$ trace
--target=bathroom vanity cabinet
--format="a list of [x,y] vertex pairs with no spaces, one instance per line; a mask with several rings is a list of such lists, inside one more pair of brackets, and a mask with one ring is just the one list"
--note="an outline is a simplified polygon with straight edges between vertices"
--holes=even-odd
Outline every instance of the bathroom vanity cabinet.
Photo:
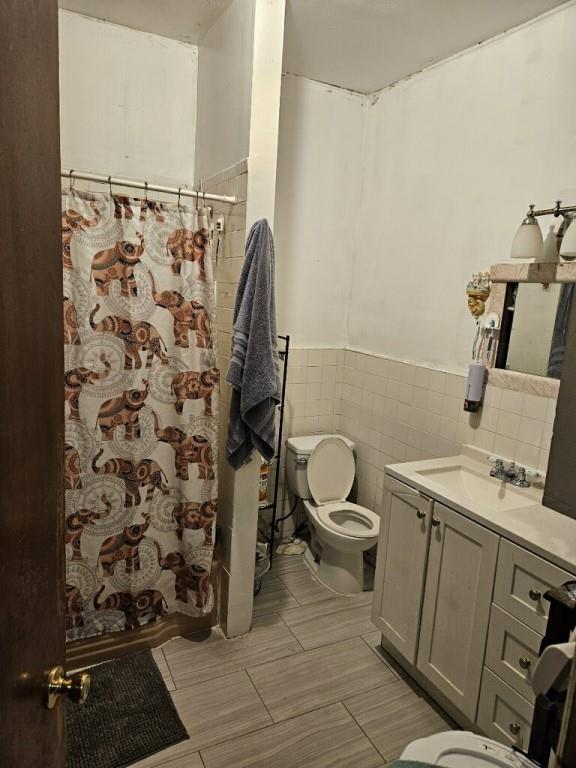
[[387,499],[381,520],[372,619],[382,634],[382,645],[465,727],[474,727],[502,742],[526,748],[532,719],[534,698],[530,684],[531,676],[546,625],[548,603],[542,598],[547,589],[574,578],[574,574],[533,553],[502,535],[501,525],[496,532],[489,521],[484,525],[420,489],[386,475]]

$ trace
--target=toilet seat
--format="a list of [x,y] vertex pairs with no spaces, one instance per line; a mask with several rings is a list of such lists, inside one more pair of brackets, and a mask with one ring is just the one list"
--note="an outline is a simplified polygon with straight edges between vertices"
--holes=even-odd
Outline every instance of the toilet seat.
[[326,503],[317,507],[316,512],[319,521],[327,528],[337,533],[358,539],[374,538],[378,536],[379,530],[379,517],[373,511],[353,503],[338,501],[339,502]]
[[401,756],[401,760],[420,762],[445,768],[537,768],[535,763],[514,750],[495,741],[470,732],[454,731],[449,731],[418,740],[407,746]]

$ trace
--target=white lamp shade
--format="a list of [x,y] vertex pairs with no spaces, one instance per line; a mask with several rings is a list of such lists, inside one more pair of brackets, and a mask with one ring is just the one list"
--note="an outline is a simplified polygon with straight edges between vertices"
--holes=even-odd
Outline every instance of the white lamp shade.
[[576,225],[573,218],[563,237],[560,249],[560,255],[566,259],[576,259]]
[[512,244],[510,257],[514,259],[532,260],[541,258],[543,247],[543,239],[540,227],[536,220],[525,219],[522,223],[517,231]]

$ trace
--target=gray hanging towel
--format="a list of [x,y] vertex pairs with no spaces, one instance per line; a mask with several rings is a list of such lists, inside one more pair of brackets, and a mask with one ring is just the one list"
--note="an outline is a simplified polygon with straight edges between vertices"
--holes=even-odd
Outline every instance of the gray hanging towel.
[[267,220],[262,219],[252,226],[247,239],[245,260],[239,282],[234,312],[234,324],[232,346],[232,357],[227,376],[228,383],[232,386],[227,447],[227,458],[230,465],[236,469],[248,462],[255,447],[266,460],[271,460],[275,452],[275,412],[281,396],[277,341],[274,277],[275,261],[273,237]]

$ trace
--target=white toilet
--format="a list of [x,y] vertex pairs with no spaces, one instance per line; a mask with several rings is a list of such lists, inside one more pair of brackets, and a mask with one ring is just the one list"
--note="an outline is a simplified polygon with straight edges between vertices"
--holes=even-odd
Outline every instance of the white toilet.
[[538,768],[537,764],[518,752],[509,747],[487,738],[470,732],[460,731],[451,731],[438,734],[412,742],[404,751],[401,756],[400,760],[447,768]]
[[302,500],[311,525],[314,548],[320,550],[319,563],[309,548],[306,552],[305,561],[322,583],[339,594],[351,595],[362,592],[364,588],[363,569],[363,552],[376,544],[379,531],[379,517],[373,511],[347,501],[355,476],[354,444],[346,438],[338,435],[311,435],[287,439],[287,477],[289,490]]

